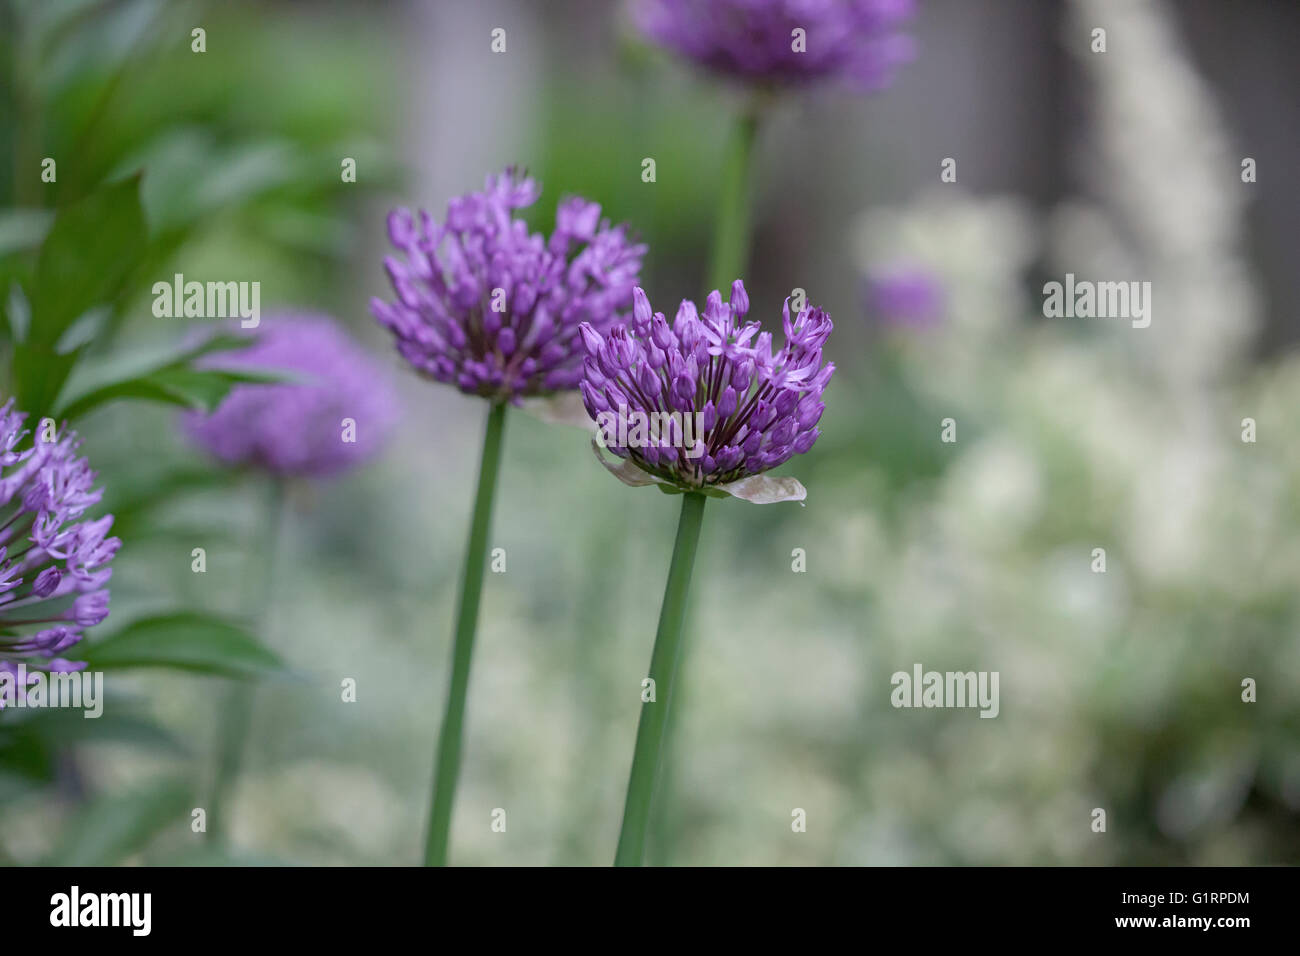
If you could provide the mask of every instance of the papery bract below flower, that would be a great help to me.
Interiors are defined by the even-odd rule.
[[[642,31],[652,39],[716,71],[761,84],[797,84],[833,76],[870,91],[887,85],[898,67],[913,57],[912,39],[897,30],[914,14],[914,0],[636,0],[633,12]]]
[[[604,335],[584,323],[581,331],[588,351],[581,390],[587,411],[600,427],[601,444],[642,471],[683,490],[701,490],[758,475],[811,448],[819,434],[818,423],[825,407],[821,397],[835,367],[822,361],[822,349],[833,328],[830,317],[820,308],[805,308],[792,318],[788,299],[783,307],[784,347],[773,353],[771,332],[761,331],[760,322],[744,322],[750,303],[741,279],[734,281],[729,303],[715,290],[708,297],[702,314],[690,300],[683,300],[671,327],[663,313],[653,313],[644,291],[637,287],[631,326],[615,326]]]
[[[42,428],[33,433],[23,427],[27,415],[17,411],[11,398],[0,407],[0,670],[16,679],[19,664],[24,665],[31,681],[38,670],[68,671],[81,669],[85,663],[66,661],[58,656],[81,640],[84,629],[100,622],[108,615],[110,563],[122,542],[108,535],[113,519],[110,514],[94,520],[85,518],[86,511],[99,502],[103,490],[93,487],[96,475],[77,453],[81,441],[70,430],[48,442]]]
[[[508,171],[488,178],[485,190],[451,200],[443,224],[421,211],[417,217],[402,208],[390,214],[388,228],[391,243],[405,254],[405,261],[389,255],[384,262],[397,297],[393,303],[374,298],[370,306],[377,320],[396,335],[398,351],[418,372],[467,393],[518,403],[522,398],[576,388],[581,377],[578,325],[584,321],[601,330],[620,320],[631,301],[646,246],[631,242],[623,225],[615,227],[600,219],[600,205],[573,196],[561,202],[551,238],[529,233],[524,222],[513,217],[514,211],[533,204],[541,191],[535,181]]]
[[[211,454],[229,464],[249,465],[285,477],[329,477],[364,462],[375,456],[395,427],[399,412],[397,395],[385,369],[357,344],[337,322],[323,315],[283,313],[265,316],[257,329],[246,332],[257,340],[247,348],[211,354],[201,361],[204,366],[232,371],[284,372],[294,380],[281,383],[236,385],[212,414],[186,413],[182,416],[185,431]]]

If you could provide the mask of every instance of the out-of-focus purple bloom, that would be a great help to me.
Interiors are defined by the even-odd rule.
[[[866,302],[868,317],[885,325],[910,328],[929,328],[939,323],[944,314],[945,298],[942,284],[932,273],[919,267],[876,273],[868,277],[866,284]]]
[[[797,84],[833,76],[863,89],[872,90],[887,86],[899,66],[911,59],[915,50],[911,38],[898,30],[914,14],[915,0],[636,0],[633,13],[641,30],[653,40],[716,71],[759,84]]]
[[[283,372],[294,380],[271,384],[242,384],[235,386],[212,414],[187,413],[181,417],[186,431],[199,444],[224,463],[254,466],[280,476],[327,477],[368,461],[378,452],[396,424],[399,410],[397,396],[384,368],[355,343],[339,324],[324,315],[296,314],[267,315],[255,332],[256,342],[247,348],[211,354],[201,361],[206,367],[245,372]]]
[[[426,213],[397,209],[388,216],[388,237],[405,258],[386,257],[385,264],[397,298],[392,302],[372,298],[371,307],[376,319],[396,335],[398,351],[418,372],[469,394],[516,402],[525,397],[576,388],[581,378],[580,322],[604,331],[623,317],[619,314],[629,306],[646,247],[630,240],[623,225],[613,227],[600,217],[600,205],[575,197],[563,200],[557,209],[555,228],[549,239],[528,232],[525,223],[512,213],[535,202],[541,192],[535,181],[509,170],[487,179],[486,189],[451,200],[443,223],[436,222]]]
[[[101,499],[102,489],[93,487],[96,475],[77,453],[81,441],[69,430],[47,442],[43,428],[33,434],[23,427],[26,415],[15,410],[12,398],[0,406],[0,671],[16,676],[21,663],[32,681],[36,670],[77,670],[85,665],[56,657],[82,639],[82,629],[101,622],[108,615],[110,563],[121,544],[119,538],[107,536],[113,521],[111,514],[91,521],[84,514]]]
[[[829,315],[819,308],[805,308],[792,318],[788,299],[783,307],[784,347],[773,353],[771,332],[760,331],[760,322],[744,322],[750,302],[740,279],[734,281],[729,303],[716,290],[709,294],[702,314],[690,300],[683,300],[671,327],[663,313],[653,313],[645,293],[637,287],[631,326],[615,326],[604,335],[584,323],[581,333],[588,351],[581,390],[587,411],[598,424],[602,445],[650,474],[687,490],[724,484],[767,471],[810,449],[820,433],[817,425],[824,410],[822,395],[835,367],[822,361],[822,349],[833,328]]]

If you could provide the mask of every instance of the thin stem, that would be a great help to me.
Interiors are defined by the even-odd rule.
[[[718,289],[726,300],[733,280],[743,277],[750,257],[752,236],[750,204],[754,181],[754,154],[766,100],[756,98],[746,105],[737,117],[727,146],[719,192],[718,216],[710,254],[709,289]],[[669,730],[663,743],[663,769],[659,781],[660,797],[656,804],[651,828],[656,838],[657,853],[665,853],[671,838],[666,817],[672,810],[677,760],[676,728],[679,724],[684,704],[679,700],[677,709],[679,718]],[[738,423],[748,415],[757,401],[757,396],[751,400],[750,408],[735,418]]]
[[[648,676],[654,683],[655,700],[643,704],[628,787],[622,827],[615,860],[615,866],[639,866],[643,858],[647,827],[680,651],[688,592],[701,528],[705,499],[703,493],[685,493]]]
[[[446,866],[452,812],[459,771],[467,688],[487,555],[487,544],[503,441],[506,405],[499,402],[493,404],[487,418],[477,490],[463,571],[446,708],[437,747],[433,788],[425,855],[425,866]]]
[[[741,277],[749,260],[751,231],[750,196],[753,178],[753,154],[759,127],[759,113],[757,108],[746,108],[737,118],[727,148],[719,190],[719,206],[710,259],[709,289],[718,289],[726,300],[732,281]]]
[[[207,819],[207,840],[214,845],[222,844],[227,837],[225,811],[229,796],[240,773],[251,730],[255,687],[245,681],[233,681],[227,689],[218,719],[219,732],[213,788],[209,801]],[[285,512],[286,485],[284,479],[277,477],[269,482],[260,564],[253,562],[261,571],[260,594],[254,599],[257,609],[253,616],[259,618],[264,641],[268,635],[274,591],[274,575]],[[246,590],[251,594],[258,583],[249,583]]]

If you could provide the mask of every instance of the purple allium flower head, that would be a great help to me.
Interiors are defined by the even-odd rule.
[[[866,284],[866,304],[869,317],[887,326],[913,328],[927,328],[936,325],[942,318],[945,306],[943,286],[936,276],[926,270],[918,268],[899,268],[891,271],[874,273],[868,277]]]
[[[122,542],[108,535],[113,519],[110,514],[91,521],[84,514],[100,500],[103,490],[93,487],[96,475],[77,452],[80,442],[75,433],[66,430],[51,442],[39,427],[34,435],[23,427],[26,415],[15,410],[12,398],[0,406],[0,671],[17,676],[19,663],[29,671],[78,669],[82,665],[56,657],[81,639],[83,629],[101,622],[108,615],[110,563]]]
[[[872,90],[887,86],[898,66],[913,58],[912,38],[897,31],[914,14],[915,0],[636,0],[633,12],[642,31],[653,40],[714,70],[760,84],[797,84],[829,77],[837,77],[863,89]]]
[[[397,298],[392,303],[375,298],[370,304],[375,317],[396,336],[398,351],[418,372],[471,394],[517,402],[524,397],[577,388],[582,376],[578,325],[585,322],[601,332],[619,321],[631,301],[646,246],[632,242],[623,225],[613,227],[600,217],[600,205],[575,197],[563,200],[557,209],[555,228],[549,239],[528,232],[525,223],[512,213],[535,202],[541,191],[535,181],[509,170],[487,179],[486,189],[451,200],[443,223],[436,223],[427,213],[396,209],[388,218],[389,237],[405,258],[386,257],[385,264]]]
[[[759,321],[744,322],[750,303],[742,282],[735,280],[728,303],[716,290],[709,294],[702,314],[690,300],[683,301],[671,326],[663,313],[654,313],[644,291],[637,287],[631,326],[616,325],[603,335],[584,322],[581,333],[588,352],[581,389],[587,411],[598,424],[602,444],[613,453],[661,479],[686,490],[725,484],[767,471],[810,449],[820,433],[817,425],[825,406],[821,398],[835,365],[822,362],[822,349],[833,328],[829,315],[819,308],[805,308],[792,318],[788,298],[783,309],[784,347],[773,353],[771,332],[761,331]]]
[[[283,476],[328,477],[370,460],[379,450],[397,423],[398,399],[384,368],[367,354],[335,320],[318,314],[267,315],[255,332],[256,342],[247,348],[211,354],[201,361],[207,367],[233,371],[284,372],[294,380],[281,383],[236,385],[212,414],[186,413],[181,418],[188,434],[215,457],[229,464],[249,465]]]

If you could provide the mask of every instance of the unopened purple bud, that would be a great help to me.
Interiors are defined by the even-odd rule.
[[[809,394],[799,403],[796,420],[800,431],[806,431],[816,425],[824,412],[825,404]]]
[[[730,300],[731,311],[734,317],[738,319],[742,318],[749,312],[750,302],[747,293],[741,280],[737,279],[733,282]]]
[[[719,290],[714,290],[708,294],[706,301],[706,306],[702,317],[711,324],[716,326],[721,324],[727,313],[724,311],[722,298]]]
[[[673,331],[679,339],[683,338],[686,329],[690,328],[699,323],[699,316],[694,302],[687,300],[683,300],[680,305],[675,317],[673,325]]]
[[[702,432],[706,434],[712,431],[716,425],[718,420],[718,411],[714,404],[711,400],[706,402],[704,406],[700,411],[700,423]]]
[[[107,617],[109,610],[109,595],[107,591],[102,590],[79,596],[74,602],[72,606],[64,615],[65,619],[72,620],[81,627],[90,627],[98,624]]]
[[[752,381],[755,367],[753,360],[745,359],[733,366],[730,384],[740,394],[747,392]]]
[[[515,330],[510,327],[503,327],[497,335],[496,343],[499,350],[504,357],[512,356],[517,346]]]
[[[798,435],[794,442],[793,447],[795,453],[799,454],[803,454],[810,450],[813,445],[821,433],[818,429],[814,428]]]
[[[616,325],[610,329],[607,345],[610,351],[609,357],[611,362],[621,369],[625,369],[631,366],[636,356],[636,344],[630,335],[626,326]]]
[[[670,398],[673,409],[680,411],[693,411],[696,392],[696,382],[687,371],[684,370],[673,379],[670,391]]]
[[[661,381],[659,377],[653,369],[647,364],[642,364],[639,369],[638,374],[638,383],[644,393],[648,396],[656,395],[660,390]]]
[[[604,343],[604,341],[600,334],[592,327],[590,323],[584,322],[579,325],[579,330],[583,340],[584,346],[590,356],[598,356]]]
[[[55,591],[61,580],[62,574],[56,566],[50,566],[41,571],[34,580],[32,592],[34,596],[41,598],[47,597]]]
[[[394,245],[405,248],[414,244],[416,240],[413,218],[410,211],[404,208],[393,209],[387,219],[387,229],[390,240]]]
[[[583,358],[583,366],[584,378],[589,384],[598,389],[603,388],[607,380],[606,376],[601,372],[596,361],[589,355]]]
[[[670,349],[676,344],[672,332],[669,328],[666,319],[662,313],[657,313],[652,317],[651,334],[652,340],[657,347],[664,350]]]
[[[633,315],[638,328],[645,329],[650,322],[652,317],[652,309],[647,296],[643,289],[638,286],[633,289]]]
[[[585,407],[589,415],[594,419],[600,412],[608,410],[608,402],[603,394],[585,379],[579,383],[579,387]]]
[[[605,393],[610,405],[611,409],[625,408],[630,404],[627,395],[614,382],[610,382],[605,389]]]
[[[723,391],[717,404],[718,413],[723,419],[728,418],[736,412],[738,404],[737,391],[728,385]]]

